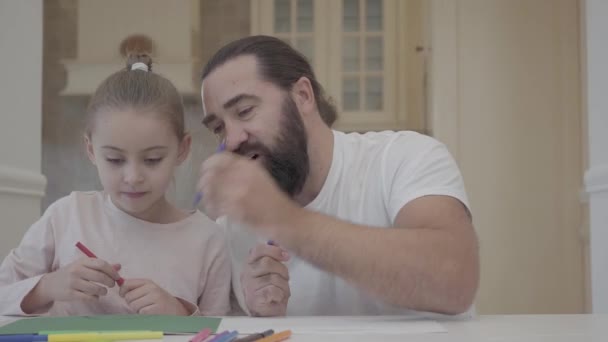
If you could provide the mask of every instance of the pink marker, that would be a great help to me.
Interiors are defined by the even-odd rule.
[[[209,328],[205,328],[195,335],[189,342],[203,342],[205,339],[211,335],[211,331]]]
[[[76,247],[80,250],[87,256],[91,258],[97,258],[97,256],[85,246],[80,242],[76,242]],[[124,280],[121,276],[117,281],[116,279],[117,284],[120,286],[122,286],[124,282]]]

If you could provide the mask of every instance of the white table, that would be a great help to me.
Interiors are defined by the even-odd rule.
[[[294,334],[289,341],[297,342],[304,341],[334,341],[338,342],[355,341],[383,341],[442,342],[446,341],[457,342],[471,342],[490,341],[497,342],[506,341],[529,342],[563,342],[568,341],[585,342],[589,341],[598,342],[608,341],[608,315],[515,315],[507,316],[482,316],[470,321],[438,321],[448,332],[440,333],[389,335],[375,333],[371,334],[322,334],[318,333],[300,334]],[[227,317],[221,323],[220,330],[234,329],[244,319]],[[308,322],[321,322],[325,325],[331,325],[332,320],[339,321],[340,317],[316,317],[308,318]],[[164,341],[173,342],[185,342],[189,340],[189,336],[165,336]],[[281,324],[297,323],[298,318],[283,318]],[[10,322],[15,318],[0,317],[0,325]],[[275,319],[270,318],[266,321],[270,326]],[[369,327],[374,324],[371,317]]]

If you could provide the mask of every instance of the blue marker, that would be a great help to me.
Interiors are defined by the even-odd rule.
[[[217,340],[217,342],[231,342],[237,338],[238,336],[238,332],[236,331],[232,331],[232,332],[224,336]]]
[[[196,209],[201,201],[203,196],[202,191],[201,193],[200,191],[196,193],[193,205],[194,209]],[[216,153],[224,152],[226,145],[223,141],[218,147],[216,151]]]
[[[45,335],[29,334],[21,334],[17,335],[1,335],[0,338],[0,342],[22,342],[43,341],[47,341],[47,336]]]

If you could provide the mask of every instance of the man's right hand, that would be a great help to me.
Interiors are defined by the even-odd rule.
[[[289,259],[289,255],[285,250],[278,246],[273,245],[259,244],[250,251],[249,257],[241,273],[241,282],[247,307],[253,316],[284,316],[286,313],[287,305],[290,295],[288,268],[282,263]]]

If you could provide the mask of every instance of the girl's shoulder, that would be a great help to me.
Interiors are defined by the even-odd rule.
[[[92,208],[100,208],[103,204],[103,193],[99,191],[88,191],[84,192],[80,191],[73,191],[68,195],[58,199],[50,205],[45,211],[44,216],[54,217],[68,215],[77,211],[81,211],[86,209],[90,210]]]
[[[103,192],[99,191],[74,191],[70,193],[70,194],[60,198],[50,204],[47,210],[51,210],[64,209],[73,206],[78,205],[103,204]]]

